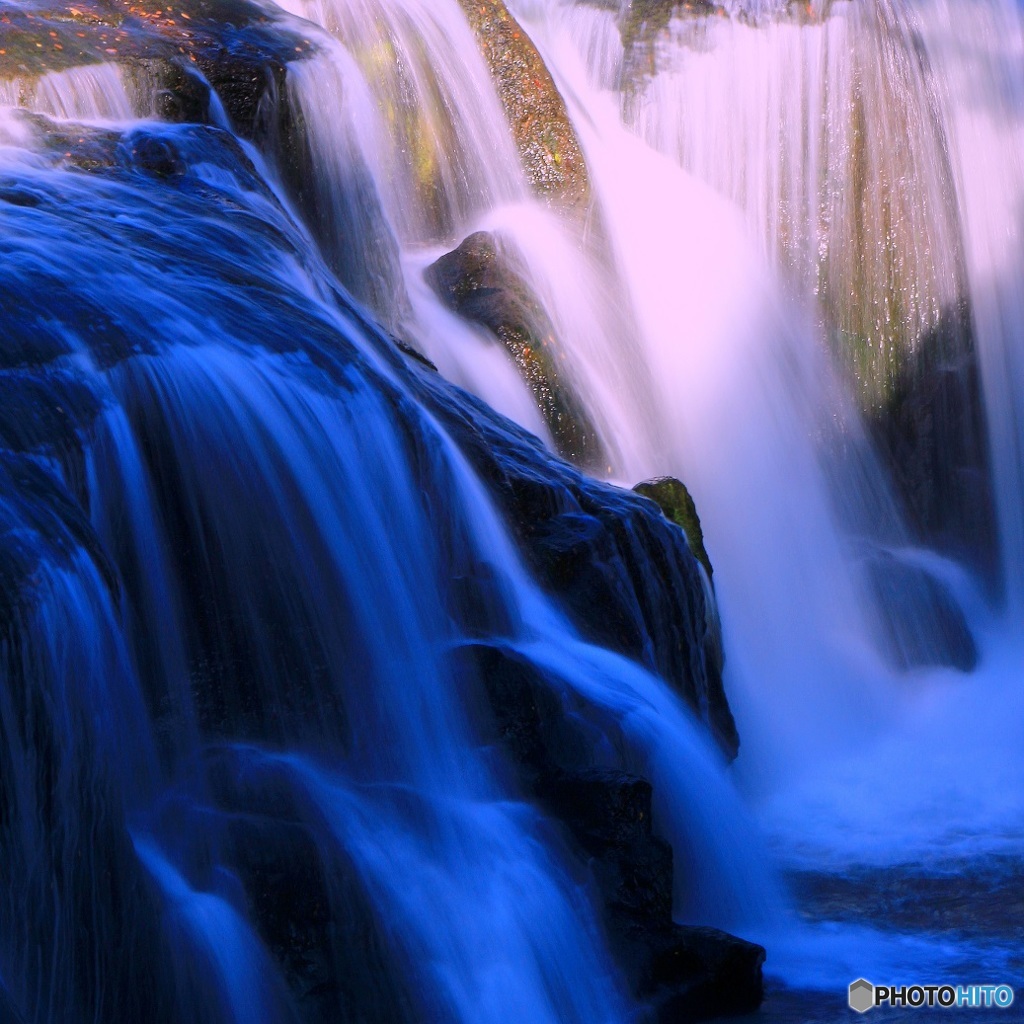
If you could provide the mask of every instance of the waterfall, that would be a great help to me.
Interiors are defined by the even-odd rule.
[[[225,79],[162,40],[155,68],[104,46],[98,63],[0,76],[0,248],[4,262],[0,500],[0,1012],[35,1022],[459,1021],[621,1022],[705,1012],[704,995],[672,990],[687,925],[725,928],[764,944],[778,1019],[799,1020],[810,1000],[838,998],[850,979],[1003,981],[1019,966],[1020,926],[1008,911],[1024,851],[1019,619],[1024,595],[1024,370],[1019,353],[1024,16],[1012,0],[843,0],[726,0],[718,6],[521,0],[281,0],[261,6],[258,31],[302,33],[199,117],[158,118],[167,74],[224,91]],[[618,489],[665,474],[686,482],[700,515],[714,582],[652,503]],[[587,817],[589,799],[620,802],[611,839]],[[253,39],[239,34],[215,59],[249,58]],[[967,894],[950,908],[950,878]]]
[[[957,199],[963,226],[962,242],[977,333],[989,432],[992,442],[1003,567],[1007,589],[1007,620],[1019,619],[1022,599],[1020,566],[1024,563],[1024,530],[1020,496],[1024,491],[1021,396],[1024,371],[1020,361],[1019,331],[1021,322],[1018,291],[1011,282],[1019,270],[1020,199],[1024,188],[1024,163],[1020,147],[1022,82],[1019,58],[1024,39],[1019,7],[1006,2],[972,5],[968,17],[956,18],[948,5],[939,4],[932,19],[925,10],[914,6],[915,24],[935,73],[943,120],[953,158]]]
[[[100,64],[47,73],[36,79],[13,78],[0,83],[0,104],[7,106],[21,106],[62,120],[127,122],[133,119],[137,112],[131,100],[122,70],[116,65]]]
[[[428,407],[430,388],[338,287],[316,244],[258,172],[264,161],[221,127],[134,122],[112,129],[105,104],[81,101],[74,132],[17,116],[2,168],[8,340],[3,424],[6,555],[2,698],[4,899],[0,906],[0,967],[12,1000],[34,1021],[105,1020],[289,1021],[352,1012],[371,1019],[626,1021],[638,1010],[608,951],[594,885],[570,865],[566,839],[525,796],[505,753],[484,742],[485,678],[463,654],[476,647],[513,653],[586,730],[596,768],[642,770],[659,780],[659,814],[690,869],[675,878],[678,912],[699,923],[733,923],[751,912],[742,892],[758,889],[770,909],[774,882],[756,856],[756,832],[724,775],[720,754],[667,684],[629,660],[587,642],[538,589],[459,445]],[[551,460],[528,443],[534,471]],[[122,86],[109,75],[110,101]]]
[[[745,744],[736,772],[786,859],[804,842],[831,864],[920,856],[928,843],[952,864],[1019,849],[1020,823],[1015,768],[993,801],[972,811],[970,793],[1004,776],[999,753],[984,754],[980,733],[957,734],[958,722],[986,720],[985,703],[1005,691],[1010,654],[997,623],[1010,620],[1020,573],[1013,545],[1019,506],[1013,349],[1012,289],[980,285],[998,222],[1013,222],[1014,136],[1004,136],[996,163],[1002,205],[997,206],[977,164],[994,153],[995,118],[1013,117],[1013,44],[1021,17],[1011,5],[981,4],[967,43],[952,9],[938,5],[844,2],[807,6],[734,4],[725,18],[685,12],[650,26],[630,12],[578,5],[514,4],[513,10],[552,70],[584,147],[601,229],[580,236],[572,223],[500,205],[471,222],[515,243],[559,333],[564,359],[610,454],[605,475],[627,483],[668,471],[688,481],[702,514],[727,641],[727,680]],[[780,958],[802,983],[835,984],[842,971],[860,971],[834,937],[832,972],[808,966],[806,941],[774,935]],[[439,366],[449,354],[427,295],[417,315]],[[898,839],[869,848],[851,841],[877,833],[865,816],[874,806]],[[978,86],[955,85],[970,56],[983,68],[988,107],[977,108]],[[907,961],[879,935],[862,934],[881,963]],[[922,938],[915,954],[934,964],[951,962],[949,948]],[[958,693],[950,667],[970,671],[981,660],[973,691]],[[572,240],[576,258],[553,258],[552,230]],[[916,410],[929,401],[939,425],[922,437]],[[406,265],[415,271],[437,257],[410,245]],[[951,749],[973,766],[968,778],[952,779]],[[903,821],[931,814],[936,828],[911,833]],[[996,35],[1005,42],[1006,70],[989,48]],[[887,779],[913,778],[901,794]],[[953,807],[933,802],[953,791]],[[494,402],[490,380],[478,392]]]
[[[1020,859],[1021,846],[1019,728],[993,722],[992,706],[1017,709],[1020,654],[1014,623],[1021,561],[1015,547],[1020,508],[1015,299],[1003,284],[1016,232],[1020,159],[1016,142],[1021,14],[1013,4],[977,3],[970,12],[924,1],[913,5],[837,3],[781,12],[747,6],[732,19],[680,12],[651,38],[620,13],[623,55],[611,60],[593,22],[555,6],[522,7],[522,14],[576,106],[589,160],[638,315],[662,430],[674,442],[662,467],[688,481],[704,520],[727,641],[727,682],[744,742],[737,773],[802,892],[802,872],[862,873],[879,886],[916,870],[897,867],[919,858],[940,876],[974,878],[982,892]],[[939,500],[958,511],[940,524],[900,492],[899,470],[878,451],[877,412],[912,381],[937,336],[943,381],[960,380],[973,336],[988,429],[969,386],[957,385],[960,432],[975,434],[973,454],[935,486]],[[960,604],[982,644],[980,667],[965,686],[945,669],[912,668],[910,687],[884,638],[897,636],[871,577],[879,551],[936,579]],[[832,931],[809,938],[793,927],[766,941],[789,984],[839,987],[846,974],[919,970],[976,958],[998,972],[1013,942],[1004,931],[959,954],[942,940]],[[990,447],[1005,595],[987,603],[970,543],[988,534],[984,447]],[[909,586],[898,600],[916,621],[902,639],[949,630],[939,607],[913,609]],[[862,330],[876,348],[850,360],[849,336]],[[969,327],[944,326],[955,305],[967,304]],[[986,927],[965,914],[963,932],[975,936]],[[930,456],[941,464],[961,457],[952,447]],[[828,948],[829,970],[811,952],[816,943]]]
[[[281,6],[311,20],[336,36],[341,43],[327,43],[321,66],[308,70],[294,66],[297,102],[307,118],[312,118],[310,138],[320,175],[328,167],[339,168],[335,154],[318,148],[332,145],[330,121],[355,110],[354,130],[365,153],[390,222],[402,243],[451,240],[486,208],[523,197],[526,189],[487,69],[458,4],[351,3],[340,0],[289,0]],[[349,92],[360,96],[354,104],[347,100]]]

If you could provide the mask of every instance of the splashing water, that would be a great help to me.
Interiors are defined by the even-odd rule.
[[[587,154],[637,310],[670,449],[668,465],[693,487],[714,566],[727,642],[727,680],[745,744],[737,767],[782,860],[804,871],[836,876],[873,864],[872,887],[927,891],[913,863],[974,891],[974,910],[955,918],[962,933],[980,936],[977,948],[928,938],[891,942],[870,930],[765,935],[778,969],[794,984],[837,988],[875,961],[878,973],[973,963],[1005,971],[1016,934],[1008,923],[989,924],[986,910],[1024,849],[1020,760],[1020,646],[1013,626],[1021,561],[1015,550],[1020,501],[1016,404],[1024,391],[1013,354],[1019,321],[1009,289],[982,283],[991,264],[1014,265],[1021,159],[1012,129],[1019,117],[1019,11],[1012,4],[974,4],[970,16],[943,4],[835,4],[804,17],[763,22],[680,16],[656,46],[654,74],[622,62],[616,91],[608,92],[610,60],[593,44],[594,28],[559,8],[530,8],[530,27],[581,113]],[[999,507],[1007,606],[993,613],[966,574],[938,558],[929,565],[962,600],[982,641],[982,664],[968,681],[945,669],[899,677],[880,657],[878,615],[862,576],[862,543],[910,551],[912,542],[822,342],[851,331],[849,315],[866,317],[863,330],[884,349],[897,331],[918,339],[950,303],[968,294],[982,374]],[[928,933],[929,923],[911,913],[890,917],[847,892],[830,911]],[[623,122],[690,172],[682,174],[621,133]],[[829,440],[837,423],[857,456],[839,463]],[[870,182],[855,196],[851,168]],[[816,945],[833,966],[814,969]],[[863,396],[863,374],[850,397]]]

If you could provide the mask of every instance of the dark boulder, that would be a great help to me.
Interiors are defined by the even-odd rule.
[[[555,330],[536,295],[516,267],[514,257],[507,246],[487,232],[477,232],[467,237],[458,248],[442,257],[426,269],[426,279],[444,303],[456,313],[487,328],[507,349],[531,391],[561,455],[583,466],[601,465],[603,458],[601,444],[583,406],[559,366],[560,355]]]
[[[681,1020],[702,1020],[753,1012],[763,1000],[763,966],[766,954],[763,947],[713,928],[674,926],[644,940],[651,950],[650,999],[654,1012],[652,1018],[660,1024],[676,1024]]]
[[[471,685],[478,681],[482,686],[485,706],[477,709],[485,738],[498,745],[516,768],[519,782],[527,792],[535,795],[545,779],[569,765],[580,766],[587,763],[588,749],[580,721],[572,721],[559,695],[542,673],[529,660],[509,647],[493,643],[473,642],[462,646],[456,653],[456,665],[459,677]]]

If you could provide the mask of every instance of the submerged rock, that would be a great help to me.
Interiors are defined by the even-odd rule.
[[[561,356],[554,328],[537,297],[516,268],[513,259],[494,236],[486,232],[476,232],[465,239],[457,249],[441,257],[426,270],[426,280],[446,305],[464,318],[486,327],[509,351],[523,379],[530,388],[560,454],[581,466],[601,466],[604,457],[597,433],[559,364]]]
[[[459,0],[479,43],[481,51],[488,65],[529,182],[540,197],[558,206],[584,212],[590,204],[590,186],[584,156],[561,95],[535,46],[501,0]]]
[[[963,611],[946,587],[925,569],[886,553],[876,553],[868,563],[868,579],[877,607],[883,636],[892,662],[901,670],[930,666],[948,666],[969,673],[977,667],[979,652]]]

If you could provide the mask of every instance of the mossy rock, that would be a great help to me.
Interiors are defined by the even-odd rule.
[[[672,477],[661,477],[637,484],[632,490],[654,501],[662,510],[665,516],[684,530],[692,552],[707,572],[709,579],[713,577],[713,568],[705,547],[701,524],[694,501],[683,483]]]

